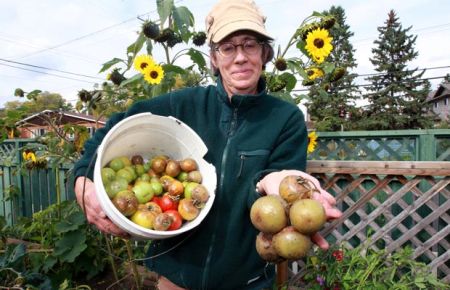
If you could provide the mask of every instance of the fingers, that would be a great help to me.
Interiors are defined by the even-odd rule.
[[[338,209],[333,207],[334,208],[325,208],[325,212],[326,212],[327,219],[337,219],[341,217],[342,216],[342,212]]]
[[[312,241],[316,244],[322,249],[327,250],[329,248],[329,244],[325,239],[323,236],[318,233],[316,233],[311,236]]]
[[[78,203],[85,212],[86,217],[88,222],[94,225],[101,231],[105,233],[116,235],[117,236],[126,237],[130,236],[128,234],[113,223],[111,221],[107,216],[103,210],[97,198],[94,184],[91,180],[80,177],[76,181],[76,185],[75,189]]]

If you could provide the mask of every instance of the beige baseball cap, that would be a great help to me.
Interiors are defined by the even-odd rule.
[[[206,18],[206,29],[208,42],[218,43],[231,33],[241,30],[248,30],[253,31],[271,40],[274,40],[268,33],[265,28],[265,23],[266,17],[262,13],[253,0],[220,0],[212,9]]]

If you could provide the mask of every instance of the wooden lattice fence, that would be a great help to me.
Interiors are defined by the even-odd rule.
[[[319,179],[323,187],[337,198],[338,206],[343,212],[343,217],[330,223],[321,231],[329,240],[338,244],[344,241],[352,248],[366,241],[373,249],[385,249],[389,254],[409,244],[414,250],[413,258],[427,264],[436,276],[446,282],[450,284],[450,162],[425,162],[369,161],[365,162],[343,161],[308,161],[308,171]],[[300,267],[303,262],[299,261]]]

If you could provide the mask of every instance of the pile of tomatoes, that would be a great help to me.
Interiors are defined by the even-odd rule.
[[[122,156],[114,158],[105,166],[101,170],[102,182],[106,192],[114,205],[120,212],[136,224],[148,229],[162,231],[178,230],[185,222],[194,220],[209,199],[208,189],[202,183],[202,175],[195,160],[191,158],[176,160],[164,155],[155,156],[147,161],[140,155],[135,155],[130,157]]]

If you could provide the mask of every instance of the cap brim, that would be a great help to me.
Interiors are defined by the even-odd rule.
[[[265,30],[266,29],[262,29],[261,26],[253,22],[244,20],[240,20],[242,21],[237,21],[229,23],[228,23],[223,26],[214,34],[210,40],[211,41],[215,43],[217,43],[221,41],[226,37],[231,34],[237,31],[243,30],[247,30],[255,32],[270,40],[274,40],[273,39]]]

